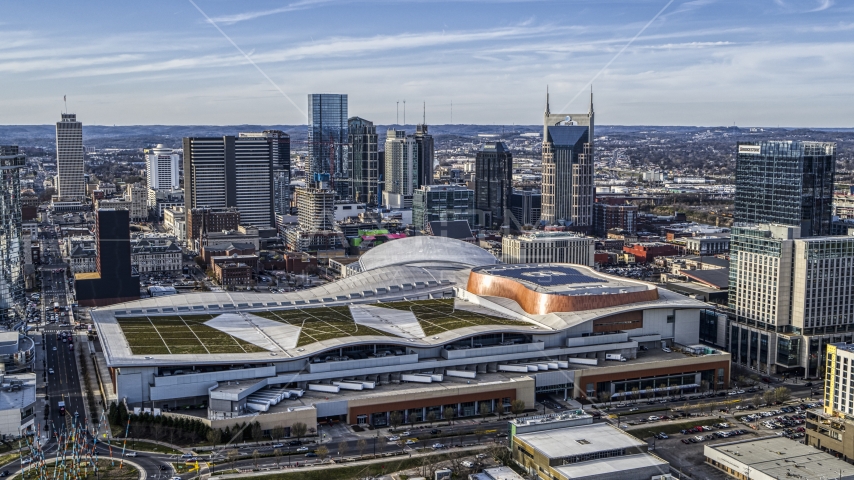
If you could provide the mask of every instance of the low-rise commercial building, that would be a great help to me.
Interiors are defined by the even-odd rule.
[[[514,461],[521,465],[535,478],[545,478],[557,480],[648,480],[656,476],[669,473],[669,464],[664,460],[647,452],[647,443],[632,436],[609,424],[603,423],[592,424],[592,417],[587,416],[586,424],[555,428],[554,422],[559,422],[560,418],[543,418],[534,420],[541,429],[528,433],[512,434],[510,444]],[[511,432],[516,432],[515,422],[511,422]]]
[[[515,236],[505,235],[502,239],[502,249],[503,261],[510,264],[525,263],[569,263],[590,266],[594,265],[595,242],[593,238],[569,232],[544,232],[538,231]]]
[[[817,450],[813,447],[778,436],[750,439],[704,446],[705,462],[732,477],[741,480],[775,480],[787,478],[814,479],[832,479],[849,480],[854,479],[854,466],[831,455]]]
[[[131,239],[131,263],[138,273],[157,272],[179,272],[182,268],[182,251],[175,241],[174,237],[154,236],[146,236],[139,238]]]
[[[647,243],[637,243],[630,245],[623,246],[623,252],[633,254],[637,263],[648,263],[654,261],[656,257],[679,255],[679,249],[674,245],[657,242],[651,242]]]

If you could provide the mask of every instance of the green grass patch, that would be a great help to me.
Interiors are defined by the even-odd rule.
[[[118,318],[117,321],[124,334],[133,354],[138,355],[169,354],[248,353],[264,352],[264,349],[203,324],[214,315],[189,315],[187,316],[161,316]]]
[[[716,417],[714,418],[700,418],[684,422],[676,423],[660,423],[654,426],[642,428],[625,430],[626,432],[640,439],[645,439],[650,437],[659,432],[663,432],[669,435],[678,433],[682,430],[697,426],[712,425],[724,421]]]
[[[172,455],[179,455],[184,452],[158,444],[144,441],[128,439],[125,446],[126,450],[131,450],[143,452],[151,452]],[[121,449],[121,443],[115,443],[114,448],[117,444]],[[119,442],[123,442],[123,440],[119,440]]]
[[[436,299],[434,300],[406,301],[383,303],[379,304],[380,307],[400,310],[411,311],[418,320],[427,337],[444,332],[466,327],[488,325],[531,326],[528,322],[487,315],[454,308],[454,299]]]

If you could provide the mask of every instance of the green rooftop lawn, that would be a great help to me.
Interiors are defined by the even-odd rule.
[[[283,310],[263,312],[252,312],[252,314],[265,318],[290,324],[301,328],[300,337],[296,346],[303,346],[316,342],[341,337],[374,335],[379,336],[395,336],[391,334],[369,327],[357,324],[352,318],[348,307],[315,307],[291,310]]]
[[[266,350],[203,324],[215,316],[209,315],[189,315],[187,316],[162,316],[117,318],[118,323],[124,334],[134,355],[176,354],[254,353],[267,351]]]
[[[488,325],[531,326],[532,324],[522,321],[482,314],[454,308],[454,299],[437,299],[433,300],[402,301],[378,304],[379,307],[410,311],[415,315],[426,335],[431,336],[444,332],[466,327]]]

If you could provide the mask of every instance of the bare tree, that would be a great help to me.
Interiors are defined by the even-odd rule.
[[[284,432],[284,427],[280,426],[278,426],[271,429],[271,435],[272,439],[277,441],[283,438],[284,436],[285,430]]]
[[[426,417],[426,419],[429,423],[430,427],[432,427],[433,422],[437,421],[436,420],[436,415],[434,411],[428,411]]]
[[[480,443],[481,438],[484,436],[485,432],[482,430],[475,430],[474,433],[474,435],[476,438],[477,443]]]
[[[639,393],[640,391],[638,387],[633,387],[631,391],[632,393],[633,402],[634,400],[636,403],[639,398]]]
[[[398,411],[392,411],[389,416],[389,422],[393,430],[397,430],[400,425],[402,424],[403,420],[403,415]]]
[[[520,414],[525,411],[526,406],[524,401],[520,399],[516,399],[511,402],[510,408],[512,413],[516,415]]]
[[[788,388],[784,387],[778,387],[773,390],[775,398],[777,402],[785,403],[791,399],[791,392]]]
[[[260,454],[258,450],[256,449],[252,451],[253,464],[255,469],[259,468],[258,467],[258,459],[260,458]]]
[[[449,426],[452,424],[452,421],[456,413],[454,408],[452,407],[446,407],[443,411],[443,419],[447,421]]]
[[[329,455],[329,450],[326,446],[322,445],[315,449],[315,452],[323,463],[324,459]]]
[[[479,407],[479,413],[482,417],[482,421],[486,419],[485,418],[490,412],[490,405],[485,402],[480,402]]]
[[[220,442],[221,438],[221,431],[217,428],[212,428],[208,430],[206,436],[208,441],[215,447]]]
[[[279,468],[280,461],[281,455],[281,451],[277,448],[273,450],[273,454],[275,458],[276,463],[276,467]]]
[[[366,439],[362,438],[358,440],[356,444],[358,452],[359,452],[359,456],[362,457],[366,448],[367,448],[367,443]]]
[[[235,449],[230,449],[227,453],[227,460],[231,465],[232,471],[235,467],[234,464],[239,455],[239,452]]]
[[[298,441],[306,434],[307,430],[307,424],[300,422],[295,422],[291,427],[291,436],[296,436]]]

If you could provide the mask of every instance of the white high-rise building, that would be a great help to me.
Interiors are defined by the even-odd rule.
[[[391,198],[404,198],[407,206],[411,206],[412,197],[418,184],[418,171],[417,166],[418,146],[414,137],[407,137],[404,130],[388,129],[385,145],[385,180],[383,200],[386,205],[394,204],[395,208],[403,205],[396,205],[404,201],[395,201]]]
[[[146,170],[148,185],[149,189],[160,190],[174,190],[179,188],[180,184],[180,177],[179,172],[181,159],[179,154],[170,148],[166,148],[163,144],[158,144],[155,148],[145,149]]]
[[[81,201],[85,196],[84,163],[84,153],[82,139],[82,124],[76,120],[76,114],[64,114],[60,122],[56,122],[57,177],[57,198],[68,201]]]

